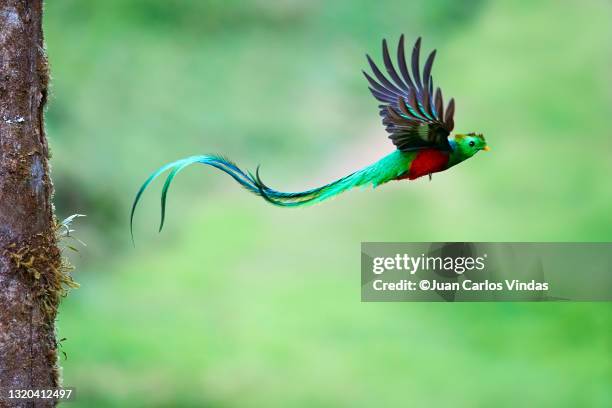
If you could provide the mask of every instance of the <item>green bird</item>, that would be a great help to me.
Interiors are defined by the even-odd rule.
[[[364,71],[372,95],[378,100],[382,121],[396,150],[373,164],[321,187],[299,192],[283,192],[272,189],[261,181],[258,167],[255,174],[241,170],[236,164],[226,158],[216,155],[196,155],[167,164],[151,174],[138,191],[132,206],[130,218],[130,228],[132,232],[134,212],[143,193],[154,179],[169,170],[161,195],[161,215],[160,232],[164,226],[167,192],[174,178],[184,168],[197,163],[212,166],[226,173],[247,190],[274,205],[285,207],[296,207],[319,203],[355,187],[370,185],[376,187],[392,180],[412,180],[446,170],[471,157],[481,150],[489,151],[484,135],[477,133],[453,134],[455,103],[452,97],[445,109],[441,88],[434,88],[431,72],[436,50],[432,51],[426,60],[421,75],[419,62],[421,38],[417,39],[412,50],[411,65],[412,76],[405,59],[404,38],[403,34],[399,40],[397,51],[397,70],[391,59],[386,40],[382,40],[382,53],[384,65],[388,76],[384,75],[370,57],[366,55],[375,79]]]

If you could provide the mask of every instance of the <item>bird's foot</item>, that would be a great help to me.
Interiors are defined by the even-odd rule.
[[[429,180],[432,181],[432,175],[433,174],[429,173]]]

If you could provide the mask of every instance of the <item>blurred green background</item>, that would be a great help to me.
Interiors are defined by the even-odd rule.
[[[360,304],[360,241],[612,241],[611,134],[612,3],[602,0],[568,1],[334,1],[110,0],[100,1],[54,0],[46,3],[45,31],[52,72],[52,93],[47,115],[58,215],[88,214],[77,222],[77,236],[89,244],[74,258],[81,287],[64,300],[59,318],[65,385],[77,387],[75,407],[112,406],[299,406],[612,407],[612,306],[608,304]],[[379,121],[377,106],[362,76],[366,51],[380,61],[380,41],[384,36],[394,43],[402,32],[411,40],[423,34],[425,49],[439,49],[433,77],[457,101],[456,130],[483,132],[493,150],[427,181],[391,183],[376,190],[353,191],[317,207],[280,210],[243,191],[228,177],[211,168],[189,168],[174,182],[165,231],[157,235],[160,183],[147,193],[135,220],[136,249],[129,244],[128,209],[139,184],[157,166],[186,155],[217,152],[227,155],[249,170],[261,162],[263,179],[280,190],[299,190],[317,186],[368,164],[393,149]]]

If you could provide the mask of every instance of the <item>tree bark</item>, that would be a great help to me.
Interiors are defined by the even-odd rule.
[[[42,34],[42,0],[0,0],[0,389],[13,388],[52,388],[58,386],[57,345],[54,326],[57,308],[62,291],[63,266],[60,251],[57,246],[56,225],[51,199],[53,190],[48,165],[49,152],[44,130],[43,111],[47,99],[48,69]],[[55,402],[40,400],[33,402],[4,400],[0,400],[0,406],[53,406]]]

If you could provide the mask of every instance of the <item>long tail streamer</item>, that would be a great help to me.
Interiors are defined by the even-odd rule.
[[[161,219],[159,228],[160,232],[164,226],[166,207],[167,193],[172,182],[178,173],[190,165],[198,163],[214,167],[226,173],[248,191],[263,198],[272,204],[284,207],[294,207],[317,203],[337,195],[354,187],[371,183],[375,186],[388,181],[389,177],[379,178],[381,161],[335,181],[317,188],[300,192],[281,192],[270,188],[263,183],[259,175],[259,166],[255,174],[241,170],[236,164],[224,157],[213,155],[199,155],[178,160],[161,167],[150,175],[142,185],[137,193],[131,209],[130,220],[130,231],[133,239],[133,225],[134,213],[143,193],[154,180],[166,171],[170,170],[162,189],[161,198]]]

